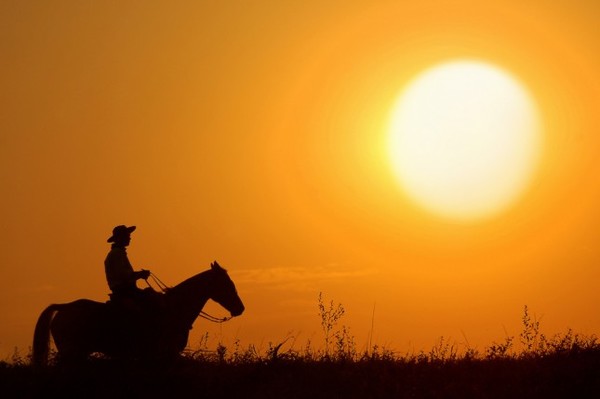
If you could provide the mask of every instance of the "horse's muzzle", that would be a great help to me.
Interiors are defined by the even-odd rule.
[[[242,304],[239,308],[234,309],[230,311],[232,317],[235,317],[240,315],[244,312],[245,308]]]

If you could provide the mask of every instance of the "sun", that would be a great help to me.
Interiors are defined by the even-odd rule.
[[[514,204],[527,187],[533,176],[539,161],[542,144],[541,121],[535,101],[523,84],[508,72],[494,65],[478,61],[458,60],[437,65],[424,71],[413,79],[401,93],[392,110],[389,135],[389,151],[394,170],[405,193],[420,206],[437,215],[457,220],[472,221],[493,217]]]

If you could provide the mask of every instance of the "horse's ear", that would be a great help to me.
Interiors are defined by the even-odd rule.
[[[211,264],[211,269],[215,270],[222,269],[222,268],[218,263],[217,261],[213,261]]]

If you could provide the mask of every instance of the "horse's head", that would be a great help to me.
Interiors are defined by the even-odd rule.
[[[218,303],[230,312],[233,317],[241,315],[244,312],[245,308],[237,292],[235,285],[224,268],[222,268],[216,261],[211,264],[211,273],[213,277],[211,283],[211,299]]]

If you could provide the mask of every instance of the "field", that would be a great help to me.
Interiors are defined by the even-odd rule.
[[[539,322],[531,319],[526,308],[522,319],[524,327],[518,337],[506,337],[502,343],[493,343],[481,351],[470,348],[458,354],[456,346],[443,338],[429,351],[400,355],[390,350],[373,345],[367,351],[359,353],[346,327],[338,328],[338,323],[344,313],[344,307],[324,304],[320,297],[319,306],[324,339],[322,349],[314,350],[309,342],[301,349],[286,348],[286,341],[271,345],[261,353],[252,345],[245,348],[235,344],[231,349],[219,344],[213,351],[205,348],[187,352],[174,361],[150,363],[138,360],[118,361],[96,356],[75,367],[54,362],[49,367],[37,369],[30,365],[30,355],[14,354],[11,359],[0,362],[0,395],[5,398],[29,398],[46,397],[79,398],[189,397],[202,398],[503,398],[600,398],[600,345],[594,336],[583,336],[570,331],[549,338],[540,333]]]
[[[91,398],[172,397],[227,398],[557,398],[600,398],[600,349],[596,347],[586,349],[580,348],[544,355],[510,356],[476,359],[465,356],[443,360],[424,355],[411,358],[396,358],[377,353],[360,359],[324,358],[318,359],[280,355],[270,358],[227,359],[223,360],[185,356],[169,365],[159,364],[151,365],[132,361],[123,363],[102,359],[94,359],[76,369],[53,366],[43,370],[36,370],[27,364],[4,362],[0,364],[0,391],[3,398],[69,397]]]

